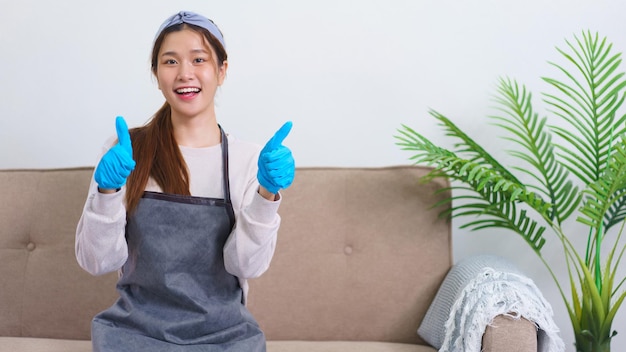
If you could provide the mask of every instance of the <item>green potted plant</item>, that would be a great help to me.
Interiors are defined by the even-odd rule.
[[[514,79],[500,78],[495,98],[497,113],[489,119],[504,132],[503,136],[513,148],[506,153],[522,163],[508,168],[455,125],[451,120],[435,110],[428,111],[455,141],[452,150],[438,146],[418,132],[403,123],[395,137],[400,148],[413,152],[411,159],[414,163],[434,166],[434,170],[428,177],[448,176],[452,183],[451,207],[446,216],[469,218],[461,227],[473,230],[488,228],[504,228],[521,235],[546,266],[556,284],[565,303],[573,327],[577,351],[610,351],[610,340],[616,334],[611,325],[626,296],[624,285],[626,278],[615,276],[626,247],[620,241],[626,215],[626,115],[619,112],[626,96],[626,79],[620,70],[621,54],[612,52],[612,44],[596,33],[584,32],[567,43],[567,50],[557,49],[567,65],[551,63],[561,78],[542,78],[552,91],[542,95],[549,114],[543,118],[533,107],[531,93]],[[542,252],[545,241],[554,239],[560,241],[567,266],[568,280],[556,276]],[[567,220],[580,222],[589,233],[566,233],[564,226]],[[582,236],[587,238],[585,248],[577,248],[573,239]]]

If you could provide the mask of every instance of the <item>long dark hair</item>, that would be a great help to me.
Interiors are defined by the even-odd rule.
[[[142,196],[150,176],[153,178],[165,193],[190,195],[189,184],[189,175],[187,167],[174,136],[171,118],[171,108],[167,100],[163,105],[144,126],[132,129],[130,133],[133,147],[133,157],[136,162],[136,167],[127,180],[127,186],[126,201],[128,214],[133,212]],[[201,34],[216,53],[218,68],[227,60],[227,54],[220,42],[207,30],[198,26],[183,23],[166,28],[155,40],[151,56],[151,71],[156,77],[158,65],[158,55],[165,37],[170,33],[185,29],[189,29]]]

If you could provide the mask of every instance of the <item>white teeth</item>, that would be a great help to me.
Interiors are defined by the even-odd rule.
[[[200,91],[200,89],[198,88],[180,88],[182,89],[177,89],[176,92],[180,94],[189,93],[196,93]]]

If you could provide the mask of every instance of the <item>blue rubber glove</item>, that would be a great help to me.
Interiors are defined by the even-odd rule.
[[[290,186],[293,181],[295,174],[295,163],[290,149],[282,145],[283,141],[289,133],[292,127],[292,122],[289,121],[284,124],[267,143],[261,151],[258,161],[258,172],[257,177],[260,184],[270,192],[276,194],[280,189],[284,189]]]
[[[101,159],[95,171],[94,178],[100,189],[118,189],[126,184],[126,180],[135,167],[135,162],[132,157],[133,156],[132,145],[127,125],[123,117],[119,116],[116,119],[116,129],[118,140],[117,144],[112,147]]]

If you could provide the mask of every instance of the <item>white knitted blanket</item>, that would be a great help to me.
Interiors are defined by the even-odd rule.
[[[564,343],[558,334],[559,330],[553,320],[553,313],[552,309],[532,280],[524,276],[509,272],[499,271],[489,267],[485,267],[463,289],[452,306],[447,320],[445,324],[445,333],[440,352],[454,352],[458,351],[473,352],[480,352],[483,333],[497,315],[507,315],[518,319],[523,317],[537,325],[538,329],[538,352],[564,352]]]
[[[554,322],[552,309],[532,280],[526,276],[510,261],[497,255],[476,255],[463,259],[454,265],[446,276],[418,329],[417,333],[432,346],[442,352],[480,351],[484,332],[498,315],[507,315],[516,318],[524,318],[534,323],[538,330],[538,352],[564,352],[564,343],[560,337],[558,328]]]

